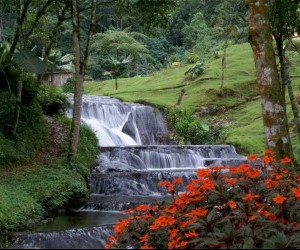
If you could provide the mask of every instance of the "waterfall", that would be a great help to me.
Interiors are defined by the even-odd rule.
[[[143,203],[166,201],[168,202],[171,198],[162,187],[157,186],[158,181],[171,179],[175,177],[181,177],[184,182],[180,187],[180,191],[184,191],[184,187],[191,179],[195,178],[197,169],[204,168],[214,165],[235,165],[246,161],[246,157],[237,154],[234,147],[230,145],[170,145],[167,126],[160,111],[149,106],[135,103],[122,102],[114,98],[94,96],[84,96],[82,108],[82,122],[90,127],[96,133],[99,143],[100,149],[95,166],[90,173],[90,200],[80,211],[93,213],[101,211],[111,218],[112,211],[121,213],[122,210]],[[25,234],[17,237],[20,246],[34,248],[101,248],[104,244],[106,239],[112,232],[112,226],[100,226],[96,227],[75,229],[56,232]],[[71,110],[66,114],[71,117]]]

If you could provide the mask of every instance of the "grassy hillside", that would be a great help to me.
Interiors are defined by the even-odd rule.
[[[221,97],[219,93],[221,82],[221,58],[213,59],[205,63],[205,70],[203,75],[192,81],[186,80],[185,72],[193,65],[182,65],[178,67],[170,67],[152,75],[144,77],[140,77],[119,79],[119,89],[115,92],[113,80],[98,82],[86,83],[84,89],[86,94],[99,95],[107,95],[119,98],[125,101],[136,102],[145,102],[153,105],[157,105],[167,107],[173,107],[176,103],[180,92],[183,87],[186,93],[179,108],[185,109],[189,109],[196,113],[205,107],[210,113],[204,116],[215,122],[225,124],[228,128],[228,132],[225,143],[234,144],[240,153],[258,153],[262,152],[264,148],[263,133],[261,110],[256,80],[256,76],[252,52],[249,44],[240,44],[229,47],[227,53],[227,66],[225,72],[225,94]],[[298,54],[290,52],[288,54],[292,63],[291,68],[291,76],[300,75],[297,65],[299,65],[300,58]],[[297,153],[300,157],[300,148],[294,139]],[[298,86],[296,86],[296,80],[294,80],[294,90],[298,92]]]

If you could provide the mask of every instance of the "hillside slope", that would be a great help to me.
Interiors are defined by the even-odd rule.
[[[223,96],[219,95],[221,83],[221,57],[206,62],[204,74],[198,78],[191,81],[186,78],[185,73],[192,65],[182,65],[178,67],[171,66],[155,74],[144,77],[124,78],[119,80],[119,89],[115,92],[113,80],[99,82],[85,83],[84,90],[86,94],[99,95],[106,95],[115,97],[125,101],[136,102],[142,102],[154,105],[169,107],[173,107],[176,103],[181,90],[184,89],[185,93],[180,106],[181,109],[190,109],[197,114],[207,118],[216,123],[221,123],[227,126],[228,130],[226,139],[226,143],[235,145],[240,153],[261,153],[264,148],[262,119],[261,110],[256,80],[256,75],[252,53],[249,43],[230,46],[227,51],[227,62],[225,72],[225,79],[224,83],[225,91]],[[288,55],[292,63],[291,68],[291,76],[300,75],[296,66],[300,63],[299,55],[291,52]],[[295,137],[297,135],[291,134],[294,141],[296,154],[300,157],[300,149]],[[299,90],[296,87],[296,81],[294,81],[294,90]],[[288,108],[289,115],[291,115],[290,107]]]

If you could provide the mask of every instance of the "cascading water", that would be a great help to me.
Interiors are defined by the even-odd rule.
[[[170,145],[167,127],[161,113],[149,106],[139,104],[122,102],[116,99],[108,97],[83,96],[82,122],[89,126],[96,134],[99,141],[100,151],[96,161],[96,165],[90,175],[90,201],[79,211],[96,213],[100,211],[112,219],[113,224],[122,216],[120,211],[138,204],[171,199],[163,189],[157,186],[158,181],[179,177],[183,177],[184,183],[181,188],[183,192],[184,185],[194,177],[197,169],[221,164],[234,165],[246,160],[246,157],[237,154],[233,146],[227,145]],[[89,228],[68,230],[57,232],[28,234],[18,236],[19,243],[14,248],[50,248],[91,248],[99,248],[103,247],[105,240],[112,230],[108,225]],[[71,112],[67,113],[71,117]]]

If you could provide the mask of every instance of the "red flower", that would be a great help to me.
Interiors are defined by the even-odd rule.
[[[279,184],[271,179],[266,179],[265,182],[265,187],[268,188],[272,188],[277,186]]]
[[[148,241],[148,239],[149,235],[147,234],[139,238],[139,242],[143,243]]]
[[[248,155],[247,158],[248,160],[253,161],[257,159],[259,157],[256,155]]]
[[[287,157],[284,158],[279,161],[282,163],[288,163],[292,162],[291,158]]]
[[[237,208],[237,204],[232,200],[229,200],[227,203],[230,208],[233,209]]]
[[[272,199],[272,200],[278,204],[283,204],[284,202],[287,198],[283,196],[278,194],[277,196]]]
[[[252,179],[254,179],[259,176],[260,176],[260,172],[258,170],[254,170],[252,171],[248,171],[246,172],[246,176]]]
[[[194,232],[187,232],[189,233],[185,233],[186,238],[192,238],[197,237],[200,235]]]
[[[267,149],[265,149],[265,154],[268,155],[273,155],[276,153],[274,151]]]
[[[267,164],[268,164],[275,161],[276,160],[272,157],[268,156],[263,156],[262,159],[263,162]]]
[[[195,216],[202,217],[206,215],[208,211],[208,210],[200,208],[196,208],[196,209],[190,211],[190,213],[188,213],[187,212],[186,217],[191,217]]]
[[[172,183],[174,184],[178,184],[183,183],[183,179],[179,177],[178,178],[174,178]]]
[[[236,178],[232,178],[224,177],[224,181],[228,184],[232,186],[236,184],[237,179]]]
[[[246,201],[250,201],[256,198],[257,198],[261,197],[259,195],[255,195],[251,193],[247,194],[246,196],[242,197],[242,200]]]
[[[249,166],[251,165],[245,164],[240,164],[237,169],[239,173],[240,172],[245,172],[249,171],[251,167]]]
[[[147,205],[143,204],[145,205],[140,205],[135,208],[136,211],[148,211],[149,208],[148,205]]]
[[[200,177],[206,177],[210,176],[210,170],[208,169],[198,169],[197,172],[197,176]]]
[[[139,247],[141,248],[139,249],[153,249],[155,248],[149,245],[144,245]]]
[[[300,188],[291,188],[293,193],[294,197],[299,198],[300,198]]]

